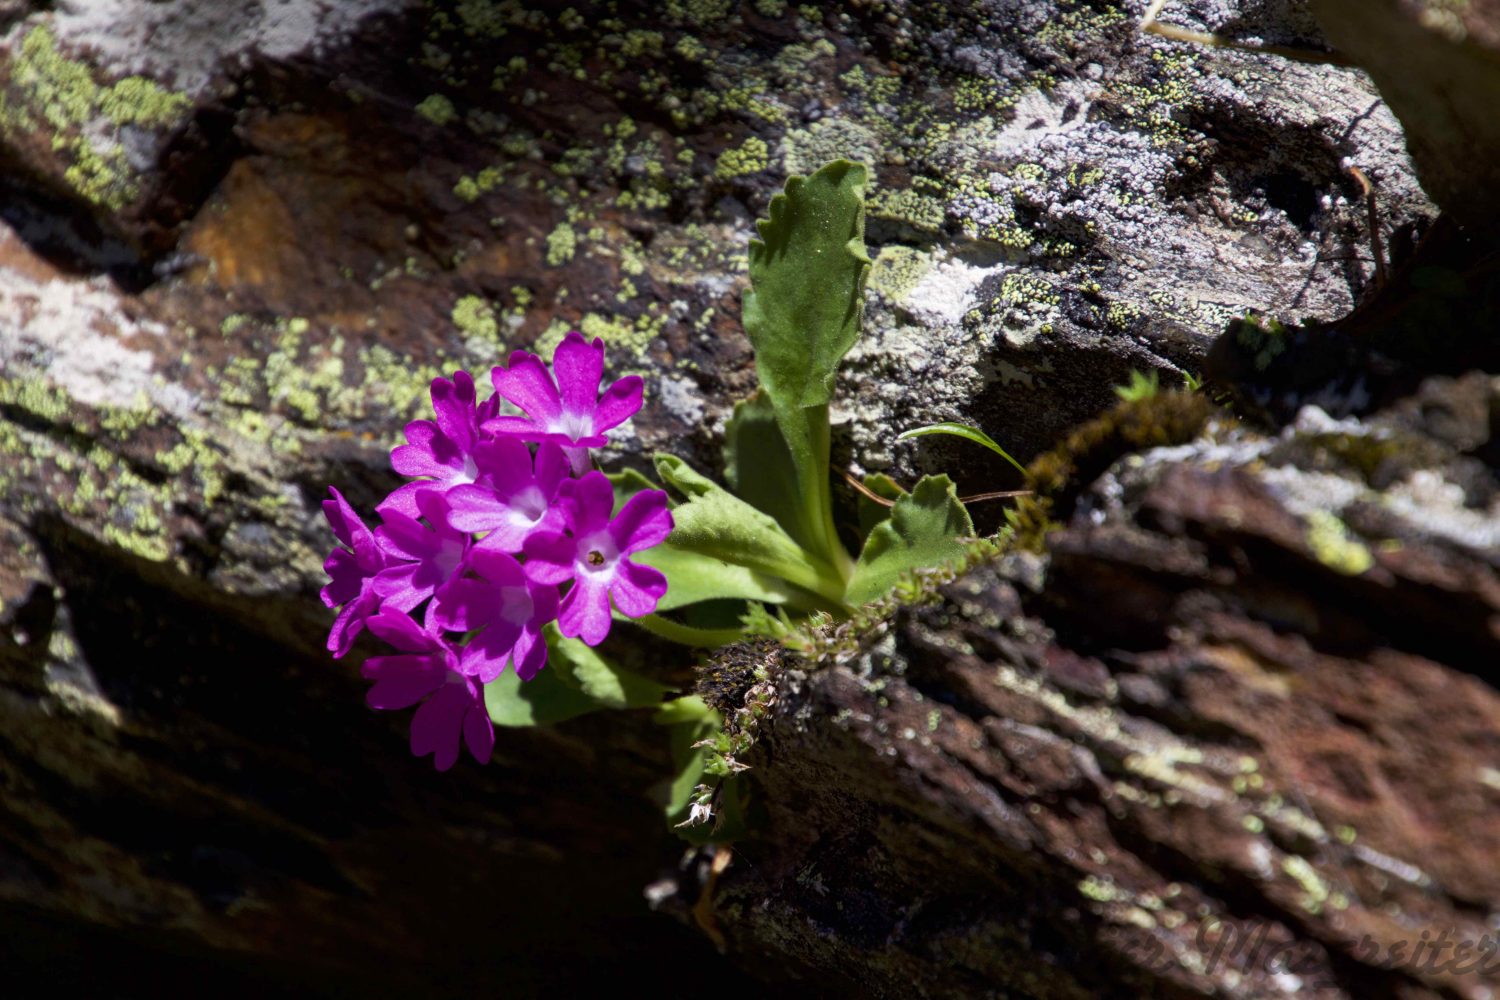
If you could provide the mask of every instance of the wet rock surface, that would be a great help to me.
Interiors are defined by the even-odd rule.
[[[894,442],[899,430],[962,419],[1028,459],[1111,403],[1132,368],[1197,371],[1211,339],[1246,310],[1289,318],[1343,316],[1373,274],[1364,207],[1344,157],[1376,179],[1387,237],[1430,218],[1399,127],[1360,72],[1219,52],[1139,36],[1140,3],[851,4],[837,9],[775,1],[574,4],[180,0],[0,4],[0,935],[31,966],[107,981],[139,949],[164,957],[165,977],[233,960],[271,986],[397,994],[432,990],[434,966],[456,984],[505,984],[524,993],[702,962],[709,951],[690,931],[644,911],[640,891],[675,855],[649,790],[667,773],[665,741],[640,718],[588,718],[548,731],[503,733],[492,767],[434,777],[403,745],[402,722],[370,716],[354,669],[322,654],[321,560],[330,544],[317,507],[329,483],[366,510],[394,484],[385,454],[425,405],[428,382],[458,367],[486,370],[512,348],[547,349],[571,327],[608,342],[612,367],[647,378],[647,408],[615,442],[611,461],[642,465],[659,448],[712,470],[724,417],[753,384],[749,347],[737,321],[752,222],[788,174],[842,154],[870,161],[868,328],[836,397],[839,458],[905,479],[951,471],[965,492],[1016,486],[1014,474],[962,445]],[[986,699],[1000,653],[935,654],[920,636],[967,634],[966,615],[1041,623],[1071,652],[1052,666],[1101,710],[1146,716],[1199,751],[1255,757],[1287,795],[1312,767],[1302,749],[1256,746],[1292,722],[1246,694],[1306,676],[1313,719],[1339,671],[1319,657],[1362,663],[1360,627],[1383,641],[1416,600],[1429,618],[1363,668],[1397,688],[1458,712],[1443,752],[1493,763],[1493,390],[1464,381],[1464,412],[1442,423],[1447,396],[1385,411],[1396,444],[1359,455],[1422,455],[1345,493],[1318,495],[1319,423],[1264,438],[1259,462],[1307,474],[1267,514],[1268,540],[1244,540],[1186,499],[1246,504],[1271,475],[1258,467],[1221,482],[1201,453],[1076,487],[1082,497],[1048,569],[1048,604],[1003,576],[981,574],[953,591],[947,625],[924,609],[901,619],[898,658],[978,695],[922,703],[939,732],[1064,729],[1035,704],[1013,720]],[[1025,985],[992,957],[1071,956],[1115,935],[1127,981],[1206,989],[1130,961],[1121,901],[1085,898],[1067,918],[1078,883],[1104,877],[1151,894],[1160,876],[1179,879],[1211,913],[1255,913],[1261,887],[1226,839],[1232,892],[1132,803],[1126,848],[1079,833],[1106,861],[1062,859],[1020,793],[996,782],[991,749],[931,777],[947,798],[934,806],[913,741],[880,743],[911,706],[871,694],[846,666],[811,675],[782,700],[802,729],[757,768],[773,852],[729,870],[714,909],[733,958],[785,957],[798,975],[846,975],[840,936],[864,948],[867,984],[888,984],[950,954],[973,989],[1069,983],[1059,965]],[[1438,807],[1414,723],[1390,730],[1384,776],[1364,819],[1380,849],[1440,881],[1433,912],[1478,868],[1481,830],[1438,871],[1435,842],[1375,816]],[[1165,796],[1103,744],[1055,736],[1059,774],[1078,752],[1094,756],[1105,780],[1052,775],[1058,804],[1097,784],[1092,822],[1102,830],[1130,788]],[[1009,889],[906,916],[913,934],[837,921],[838,904],[875,913],[921,876]],[[1320,42],[1300,5],[1213,3],[1178,19],[1288,44]],[[1282,875],[1265,891],[1286,931],[1337,949],[1330,907],[1300,912]],[[1308,525],[1360,576],[1292,575]],[[1266,863],[1342,877],[1342,855],[1277,844]],[[1453,831],[1493,808],[1492,792],[1454,771]],[[819,841],[858,868],[818,885],[793,862]],[[1327,619],[1353,646],[1289,652],[1277,644]],[[1265,569],[1271,627],[1230,599]],[[1257,813],[1185,807],[1215,835]],[[1497,907],[1485,878],[1468,879],[1464,919]],[[897,864],[880,840],[924,833],[926,847]],[[1419,642],[1440,621],[1460,651],[1447,660]],[[1217,703],[1183,678],[1233,676]],[[66,961],[84,942],[109,958],[89,971]],[[1290,552],[1247,571],[1236,552]],[[1096,605],[1129,598],[1131,612],[1102,619]]]

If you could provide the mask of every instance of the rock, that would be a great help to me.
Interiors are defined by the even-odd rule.
[[[737,312],[752,224],[789,172],[846,153],[873,161],[869,326],[838,387],[839,459],[903,479],[946,467],[966,490],[1011,487],[1013,474],[962,444],[894,443],[898,430],[947,418],[975,422],[1024,459],[1109,406],[1130,369],[1194,370],[1226,320],[1246,312],[1331,319],[1348,312],[1371,272],[1360,192],[1339,165],[1351,157],[1378,180],[1387,229],[1409,228],[1434,211],[1416,186],[1396,123],[1359,72],[1192,49],[1141,36],[1119,8],[1060,0],[943,5],[869,2],[834,11],[767,0],[542,4],[60,2],[0,12],[0,153],[8,194],[0,245],[0,769],[7,791],[0,845],[0,922],[34,968],[89,947],[101,961],[69,969],[78,991],[114,990],[135,949],[179,957],[182,981],[229,961],[256,987],[422,992],[434,967],[479,987],[584,989],[700,957],[677,925],[644,913],[639,892],[674,855],[649,791],[667,772],[663,734],[640,717],[591,717],[544,732],[503,733],[495,766],[436,776],[406,755],[401,723],[364,712],[356,671],[323,655],[322,560],[331,543],[316,506],[333,483],[365,511],[395,483],[385,457],[438,374],[487,368],[515,348],[546,350],[573,326],[607,340],[612,371],[644,374],[649,406],[615,442],[610,462],[641,465],[660,448],[714,470],[723,419],[754,379]],[[759,766],[763,804],[777,817],[813,793],[840,800],[807,775],[871,767],[867,739],[812,712],[865,690],[842,669],[812,675],[784,701],[806,719],[807,765]],[[1065,890],[1086,876],[1048,854],[1003,796],[939,768],[957,814],[990,878]],[[719,920],[735,958],[798,952],[793,969],[827,969],[801,926],[733,909],[755,892],[737,864]],[[1447,593],[1486,593],[1470,556],[1428,557],[1400,571]],[[1228,3],[1248,29],[1274,39],[1313,31],[1273,5]],[[1184,704],[1171,674],[1139,669],[1127,686],[1166,711]],[[1480,656],[1477,604],[1428,598]],[[1081,648],[1059,668],[1091,692],[1110,680],[1094,649]],[[918,772],[862,771],[897,806]],[[1453,500],[1444,473],[1409,486],[1411,504]],[[1337,562],[1358,565],[1358,548],[1324,522]],[[1114,873],[1123,884],[1151,885],[1150,860]],[[883,706],[858,693],[870,727],[891,727]],[[871,878],[868,908],[908,883]],[[924,917],[963,935],[963,907]],[[1060,772],[1074,752],[1036,735]],[[878,833],[873,804],[850,845]],[[884,982],[919,966],[893,954]],[[392,955],[388,967],[368,962],[372,940]],[[689,682],[687,661],[668,664],[669,681]],[[577,940],[591,941],[591,966],[576,963]],[[1026,622],[1053,615],[1027,597]],[[1019,942],[1025,921],[994,932]]]
[[[1128,451],[1081,494],[1050,543],[1043,585],[1021,555],[969,574],[871,634],[836,636],[818,657],[769,659],[776,696],[748,773],[768,817],[718,882],[712,914],[732,953],[787,980],[877,996],[1265,996],[1288,991],[1342,997],[1485,997],[1500,981],[1492,956],[1499,902],[1495,733],[1500,732],[1500,479],[1472,454],[1491,445],[1500,379],[1432,379],[1415,400],[1366,421],[1335,421],[1309,406],[1294,426],[1271,436],[1213,418],[1190,442]]]
[[[1402,121],[1424,188],[1445,211],[1464,224],[1486,231],[1500,218],[1500,128],[1492,111],[1500,92],[1500,4],[1487,0],[1450,4],[1413,0],[1312,0],[1312,7],[1332,42],[1370,72],[1382,95]]]

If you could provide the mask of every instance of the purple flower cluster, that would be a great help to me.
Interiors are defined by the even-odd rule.
[[[613,518],[614,494],[608,477],[592,469],[589,451],[642,405],[642,379],[623,377],[600,393],[604,355],[603,341],[588,342],[575,330],[557,347],[551,369],[533,354],[519,351],[491,373],[495,394],[480,403],[468,372],[434,380],[431,393],[435,419],[411,422],[391,456],[394,470],[412,479],[375,507],[382,523],[372,531],[335,488],[322,507],[339,544],[324,562],[330,581],[320,594],[326,606],[339,609],[327,645],[335,657],[345,656],[364,629],[399,651],[367,659],[361,671],[373,683],[366,700],[374,709],[404,709],[420,703],[411,725],[411,749],[418,757],[431,753],[438,771],[453,766],[464,743],[479,762],[488,761],[495,739],[481,689],[510,666],[522,680],[532,680],[548,661],[542,627],[556,620],[561,634],[596,646],[609,634],[612,607],[630,618],[653,613],[668,586],[662,573],[629,557],[665,540],[674,526],[664,491],[636,492]],[[500,415],[501,398],[524,411],[522,416]]]

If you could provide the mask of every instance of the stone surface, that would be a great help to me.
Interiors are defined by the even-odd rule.
[[[547,348],[573,326],[608,341],[612,367],[646,376],[648,409],[616,439],[610,461],[639,464],[663,448],[713,470],[723,418],[753,382],[737,312],[751,227],[787,174],[842,154],[870,160],[875,179],[868,231],[874,264],[866,333],[838,386],[839,461],[906,479],[942,467],[967,491],[1014,486],[1014,473],[963,443],[893,442],[900,429],[947,418],[975,422],[1024,459],[1109,405],[1131,368],[1196,371],[1211,339],[1242,312],[1333,320],[1350,310],[1372,274],[1359,189],[1339,165],[1348,157],[1377,179],[1388,236],[1430,217],[1393,118],[1360,72],[1184,47],[1135,32],[1143,5],[1034,0],[798,6],[770,0],[552,5],[301,0],[225,3],[61,0],[0,6],[0,644],[0,770],[6,785],[0,834],[0,939],[34,964],[88,976],[65,958],[87,942],[105,978],[143,948],[187,979],[230,958],[272,986],[406,993],[427,988],[435,966],[463,985],[582,989],[677,963],[709,969],[701,941],[645,910],[639,893],[675,855],[648,791],[666,772],[666,741],[640,717],[583,719],[544,733],[503,733],[495,766],[437,776],[405,754],[401,723],[364,712],[355,670],[322,655],[321,561],[330,543],[316,507],[331,482],[365,510],[394,483],[385,456],[438,373],[489,367],[512,348]],[[1317,42],[1315,25],[1297,5],[1214,2],[1182,17],[1287,43]],[[797,969],[828,968],[792,921],[775,948],[740,882],[718,919],[738,958],[798,952]],[[941,827],[1001,831],[988,879],[1015,867],[1062,891],[1094,870],[1026,859],[1003,798],[984,821],[942,811]],[[868,739],[812,726],[806,768],[764,768],[766,807],[791,809],[825,739],[862,769]],[[1436,557],[1402,571],[1435,587],[1483,589],[1476,568]],[[806,681],[804,707],[863,691],[837,669]],[[1442,479],[1407,483],[1408,521],[1453,495]],[[1466,553],[1491,515],[1458,516],[1450,524]],[[1460,700],[1460,681],[1434,680],[1431,697]],[[1466,629],[1477,610],[1430,601]],[[1077,650],[1080,675],[1097,676],[1096,650]],[[963,907],[932,917],[961,937]],[[665,667],[672,682],[691,683],[686,659]],[[589,940],[593,967],[576,964],[577,940]]]
[[[1426,189],[1443,210],[1465,224],[1487,230],[1500,218],[1500,167],[1500,131],[1491,101],[1500,81],[1500,4],[1492,0],[1377,0],[1312,0],[1312,7],[1331,41],[1367,69],[1407,131],[1409,147]]]
[[[1017,555],[949,585],[939,601],[814,659],[769,660],[776,697],[749,774],[767,818],[718,882],[713,913],[733,952],[788,978],[876,996],[1171,996],[1488,997],[1498,986],[1500,757],[1500,479],[1473,454],[1492,445],[1500,379],[1433,379],[1414,400],[1366,421],[1335,422],[1314,407],[1274,436],[1213,420],[1187,443],[1128,451],[1075,500],[1043,566]]]

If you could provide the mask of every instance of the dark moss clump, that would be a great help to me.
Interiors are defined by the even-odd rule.
[[[696,691],[708,705],[728,717],[744,706],[748,691],[763,678],[766,664],[781,648],[779,643],[769,638],[733,644],[722,649],[700,668]]]
[[[1165,392],[1144,399],[1121,402],[1101,416],[1076,428],[1055,448],[1036,457],[1027,469],[1027,484],[1035,493],[1020,500],[1008,518],[1019,545],[1035,551],[1043,550],[1046,532],[1070,516],[1080,494],[1120,458],[1142,449],[1183,444],[1195,439],[1209,418],[1221,411],[1201,393]]]

